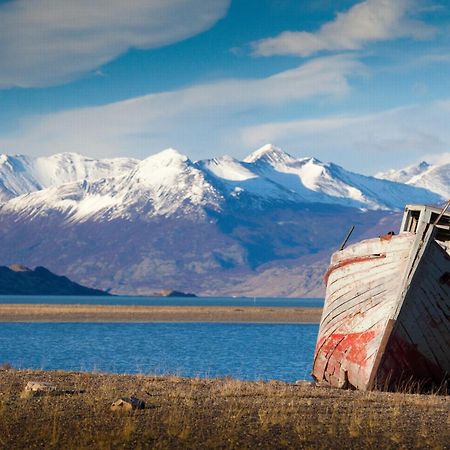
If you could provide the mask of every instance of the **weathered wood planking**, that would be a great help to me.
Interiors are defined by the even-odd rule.
[[[450,366],[450,243],[446,241],[449,213],[444,216],[437,226],[431,225],[440,209],[419,205],[406,208],[401,234],[366,240],[333,254],[330,266],[324,277],[327,286],[325,302],[317,341],[312,374],[316,379],[338,387],[352,386],[362,390],[394,386],[407,380],[415,380],[425,383],[429,382],[438,384],[448,377]],[[441,241],[435,241],[438,234]]]
[[[366,389],[371,375],[377,352],[389,318],[394,310],[401,279],[409,259],[412,244],[417,237],[413,234],[405,234],[386,239],[375,238],[349,247],[343,251],[334,254],[328,275],[326,298],[319,333],[313,370],[315,378],[340,387],[349,384],[360,389]]]
[[[441,281],[443,274],[450,273],[450,257],[432,238],[427,244],[414,272],[410,277],[408,290],[396,317],[396,322],[376,377],[379,383],[386,379],[399,380],[417,379],[424,383],[440,384],[450,372],[450,285]],[[402,364],[397,364],[400,359]]]

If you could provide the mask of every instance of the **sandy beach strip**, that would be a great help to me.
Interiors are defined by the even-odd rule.
[[[322,308],[286,307],[245,307],[181,306],[132,306],[98,305],[26,304],[0,304],[0,322],[245,322],[268,323],[319,323]]]

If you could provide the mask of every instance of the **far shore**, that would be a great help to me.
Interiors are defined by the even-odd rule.
[[[105,305],[24,304],[0,304],[0,322],[237,322],[272,323],[319,323],[323,308],[289,307],[277,307],[197,306],[129,306]]]

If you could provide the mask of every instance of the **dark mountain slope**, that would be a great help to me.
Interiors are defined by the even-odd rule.
[[[100,290],[88,288],[73,282],[64,276],[58,276],[43,267],[37,267],[33,270],[23,266],[14,264],[9,267],[4,266],[0,266],[0,295],[105,295],[109,295],[108,293]]]
[[[327,264],[331,252],[338,247],[351,224],[357,225],[352,239],[398,229],[399,214],[382,211],[366,211],[334,205],[310,205],[273,205],[266,209],[234,209],[219,215],[210,212],[203,220],[165,217],[146,219],[96,221],[68,223],[59,215],[37,216],[30,220],[22,220],[16,215],[0,215],[0,249],[0,263],[7,264],[20,260],[29,265],[44,265],[51,270],[66,274],[78,282],[115,293],[146,294],[168,288],[199,294],[212,294],[234,295],[243,291],[238,287],[259,276],[257,289],[258,295],[270,294],[297,295],[312,293],[321,295],[321,276],[319,268],[315,273],[302,271],[303,275],[299,277],[298,272],[303,267],[308,267],[308,258],[315,258],[315,264]],[[261,276],[266,270],[275,267],[282,269],[289,278],[290,289],[270,271]],[[251,289],[245,289],[246,295],[256,293]]]

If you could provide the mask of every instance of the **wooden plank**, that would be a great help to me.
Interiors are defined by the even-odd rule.
[[[437,377],[443,367],[447,367],[450,356],[448,330],[449,326],[450,287],[439,285],[438,281],[443,269],[450,272],[450,250],[445,251],[434,242],[435,230],[427,222],[433,212],[424,207],[415,233],[403,233],[388,239],[370,239],[350,246],[332,256],[326,293],[326,299],[320,326],[314,361],[313,374],[316,378],[325,380],[332,385],[340,387],[348,383],[360,389],[370,389],[390,371],[401,372],[402,368],[414,375],[414,357],[418,358],[418,371],[422,375]]]

